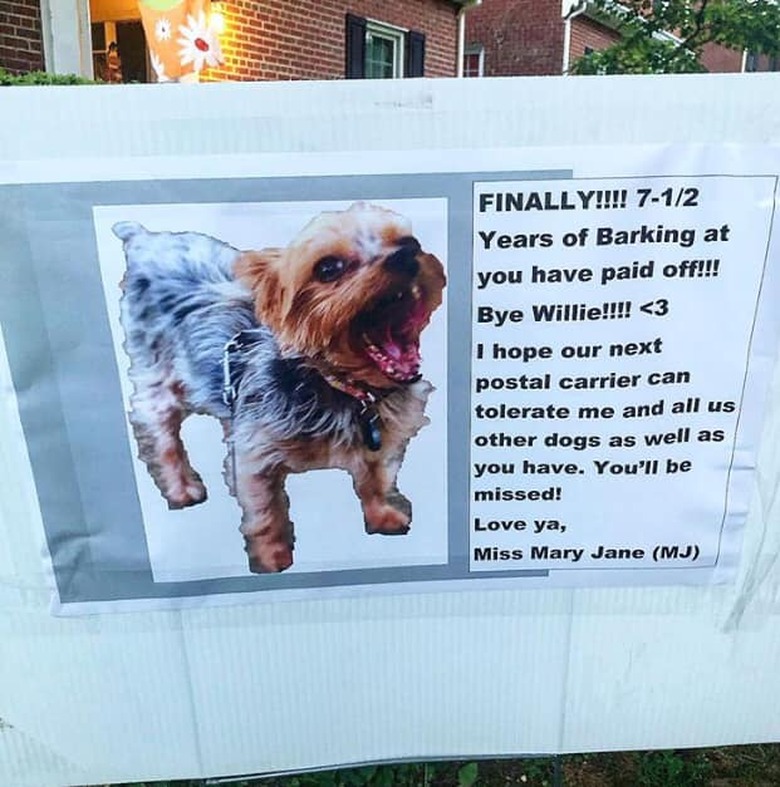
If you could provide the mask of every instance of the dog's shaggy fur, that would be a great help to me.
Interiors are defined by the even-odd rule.
[[[135,222],[120,222],[112,229],[123,242],[127,262],[121,312],[133,386],[130,417],[141,457],[171,509],[203,503],[207,490],[190,463],[180,437],[181,422],[191,413],[205,413],[220,419],[229,446],[224,475],[243,512],[241,528],[252,572],[278,572],[292,565],[293,533],[284,486],[286,475],[321,468],[342,468],[351,474],[368,533],[406,533],[411,520],[411,505],[396,489],[396,479],[408,442],[426,422],[424,411],[431,386],[419,377],[419,336],[441,301],[445,279],[441,262],[421,250],[406,219],[381,207],[357,203],[346,211],[320,214],[286,248],[244,253],[214,238],[196,233],[149,232]],[[230,376],[236,399],[228,404],[223,397],[225,348],[234,338],[238,347],[230,356]],[[366,436],[367,417],[375,431],[375,441]]]

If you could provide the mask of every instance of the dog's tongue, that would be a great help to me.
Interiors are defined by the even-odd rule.
[[[406,383],[419,375],[420,359],[419,348],[416,341],[410,341],[401,336],[395,335],[390,327],[386,327],[381,336],[373,336],[366,344],[366,353],[377,366],[381,372],[391,379]]]
[[[409,383],[419,378],[421,361],[419,349],[419,335],[427,320],[428,315],[425,304],[418,291],[410,290],[397,304],[393,303],[394,309],[383,319],[378,320],[363,334],[364,352],[386,377],[398,382]]]

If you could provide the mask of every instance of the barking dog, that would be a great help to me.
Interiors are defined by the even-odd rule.
[[[396,480],[408,442],[427,421],[424,411],[431,386],[420,378],[419,338],[440,303],[446,278],[440,261],[422,250],[405,217],[379,207],[356,202],[348,211],[324,213],[312,221],[287,247],[243,252],[208,236],[196,233],[149,232],[135,222],[119,222],[112,230],[123,242],[126,262],[121,311],[133,389],[130,417],[140,456],[171,509],[203,503],[207,492],[180,439],[180,425],[190,413],[210,414],[221,421],[228,449],[224,478],[243,511],[241,528],[252,572],[279,572],[291,566],[294,537],[285,487],[286,475],[324,468],[341,468],[351,475],[369,533],[406,534],[411,520],[411,504],[397,491]]]

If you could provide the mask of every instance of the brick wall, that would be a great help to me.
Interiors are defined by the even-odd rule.
[[[700,61],[706,70],[713,73],[719,73],[740,72],[742,67],[742,60],[743,56],[741,51],[730,49],[717,44],[707,44],[703,49]]]
[[[0,0],[0,67],[14,73],[21,73],[33,70],[43,70],[44,62],[39,0]]]
[[[586,47],[596,51],[604,49],[619,40],[619,35],[614,31],[582,15],[572,19],[571,24],[570,63],[574,64],[576,60],[585,54]]]
[[[457,42],[457,6],[446,0],[301,0],[292,4],[286,0],[227,0],[222,6],[226,29],[220,38],[226,62],[224,68],[204,71],[201,81],[234,80],[332,79],[345,77],[345,20],[347,12],[385,23],[422,32],[426,35],[425,77],[455,76],[456,70]]]
[[[466,13],[466,41],[468,47],[482,46],[484,50],[484,76],[541,75],[561,75],[563,56],[564,23],[561,16],[561,0],[483,0],[482,5],[469,9]]]

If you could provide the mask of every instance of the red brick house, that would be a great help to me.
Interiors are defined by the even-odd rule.
[[[605,48],[618,39],[620,34],[599,20],[587,3],[580,0],[484,0],[480,6],[470,9],[466,17],[466,39],[464,69],[466,76],[560,75],[568,72],[569,65],[588,52]],[[705,47],[701,61],[707,70],[713,72],[729,72],[775,70],[768,58],[754,58],[745,53],[710,44]]]
[[[0,0],[0,66],[15,73],[44,69],[44,63],[40,0]]]
[[[459,62],[458,33],[463,11],[473,0],[250,0],[224,0],[212,3],[225,24],[220,40],[225,62],[221,68],[203,71],[202,81],[300,79],[423,76],[455,76]],[[103,75],[110,42],[117,41],[125,82],[154,81],[136,0],[0,0],[0,67],[15,72],[43,69],[59,73],[76,73],[86,76]]]

